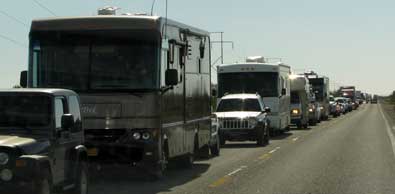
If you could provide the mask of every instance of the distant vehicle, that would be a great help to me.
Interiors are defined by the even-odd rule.
[[[346,102],[348,106],[347,107],[348,112],[350,112],[354,110],[354,105],[356,104],[353,104],[352,100],[349,98],[345,98]]]
[[[304,76],[302,75],[291,75],[290,77],[291,89],[291,104],[290,108],[291,112],[291,123],[296,125],[299,128],[308,128],[309,122],[309,107],[310,87],[308,79]]]
[[[342,114],[342,110],[341,106],[338,102],[337,103],[335,99],[332,95],[329,97],[330,109],[330,113],[333,117],[337,117],[341,115]]]
[[[347,114],[345,113],[349,112],[349,105],[346,98],[342,97],[335,97],[334,99],[336,103],[340,105],[342,114]]]
[[[248,140],[253,141],[257,141],[257,145],[263,146],[269,144],[270,135],[269,134],[269,122],[267,118],[267,114],[270,113],[270,108],[265,107],[261,97],[257,94],[231,94],[222,97],[219,102],[218,106],[215,113],[218,118],[220,125],[219,129],[220,139],[221,145],[224,145],[227,140],[232,141],[243,141]]]
[[[91,162],[99,165],[103,163],[134,164],[153,177],[161,177],[169,161],[175,161],[185,167],[191,167],[195,156],[209,155],[209,145],[213,135],[211,120],[211,93],[210,38],[209,32],[165,18],[157,16],[125,15],[101,15],[97,16],[68,17],[33,20],[30,35],[30,54],[28,87],[55,87],[72,89],[80,94],[86,130],[86,144]]]
[[[321,109],[318,107],[320,107],[319,102],[316,101],[315,95],[311,87],[311,83],[310,86],[310,91],[309,102],[310,100],[309,107],[309,125],[315,126],[315,125],[321,121]]]
[[[351,102],[351,104],[353,108],[353,110],[356,110],[359,106],[359,101],[357,101],[358,97],[359,96],[361,95],[359,90],[359,93],[357,93],[355,86],[342,86],[340,89],[340,91],[343,97],[349,98]]]
[[[219,65],[217,72],[218,72],[218,93],[220,98],[226,94],[243,93],[258,93],[262,98],[266,105],[271,108],[271,112],[268,116],[270,123],[271,131],[274,133],[282,132],[289,129],[290,121],[290,83],[289,79],[290,71],[290,67],[281,63],[279,64],[266,63],[263,57],[257,57],[253,58],[249,58],[246,63],[226,64]]]
[[[313,72],[312,72],[304,74],[308,77],[309,81],[313,88],[313,92],[314,92],[316,97],[316,101],[319,102],[319,107],[321,110],[321,120],[327,120],[329,117],[330,112],[329,107],[329,78],[324,76],[320,76]]]
[[[378,99],[377,95],[374,95],[372,99],[371,100],[371,104],[377,104],[378,103]]]
[[[78,95],[74,92],[69,90],[55,89],[11,89],[9,90],[0,90],[0,188],[0,193],[12,193],[11,191],[18,193],[50,193],[53,191],[61,192],[66,191],[77,194],[86,194],[88,189],[88,181],[87,150],[84,145],[84,135]],[[6,192],[1,190],[7,188]]]

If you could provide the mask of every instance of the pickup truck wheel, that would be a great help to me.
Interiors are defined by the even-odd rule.
[[[265,127],[261,126],[263,127],[260,127],[257,131],[257,144],[258,146],[262,146],[266,145],[266,136],[265,132],[266,134],[265,130],[266,131]]]
[[[34,184],[34,193],[37,194],[50,194],[51,192],[51,182],[49,177],[49,173],[48,173],[41,178],[42,179],[37,180]]]
[[[77,175],[74,181],[74,185],[75,185],[71,192],[71,194],[87,194],[88,192],[88,169],[85,163],[81,163],[83,164],[80,164],[77,170]]]
[[[265,132],[264,141],[265,145],[268,145],[270,142],[270,134],[268,126],[265,127]]]
[[[224,146],[226,143],[226,139],[220,136],[219,138],[220,142],[220,146]]]
[[[220,140],[218,135],[216,135],[216,140],[215,144],[210,146],[210,151],[212,156],[219,156],[220,154]]]

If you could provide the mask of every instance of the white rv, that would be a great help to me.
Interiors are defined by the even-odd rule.
[[[310,89],[309,80],[303,75],[292,75],[290,76],[291,90],[291,103],[290,107],[291,111],[291,123],[296,125],[299,128],[307,128],[309,124],[309,117]]]
[[[290,121],[290,82],[289,78],[290,72],[290,67],[280,63],[273,64],[273,63],[266,63],[263,57],[254,57],[246,59],[248,61],[244,63],[228,64],[223,64],[218,66],[218,97],[222,97],[226,94],[245,93],[259,93],[263,100],[263,102],[272,110],[268,117],[270,121],[271,130],[275,133],[289,129]]]

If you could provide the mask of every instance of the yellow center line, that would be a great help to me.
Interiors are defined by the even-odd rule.
[[[264,160],[270,158],[270,154],[268,153],[266,153],[259,157],[260,160]]]
[[[217,187],[222,185],[230,181],[231,180],[231,176],[227,175],[226,175],[222,177],[217,180],[208,186],[211,188]]]

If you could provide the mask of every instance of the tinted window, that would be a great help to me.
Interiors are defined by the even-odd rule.
[[[259,102],[258,99],[223,99],[225,100],[221,100],[218,106],[217,111],[218,112],[223,112],[242,111],[250,111],[259,112],[262,110]]]
[[[42,96],[21,94],[14,94],[10,95],[0,95],[0,127],[20,127],[24,128],[35,127],[42,127],[47,126],[51,124],[51,113],[52,115],[51,106],[51,98],[46,96]]]
[[[258,92],[262,97],[278,97],[278,88],[277,84],[278,80],[278,74],[270,72],[245,72],[241,73],[222,73],[218,75],[218,81],[219,95],[220,97],[227,93],[254,93]]]

